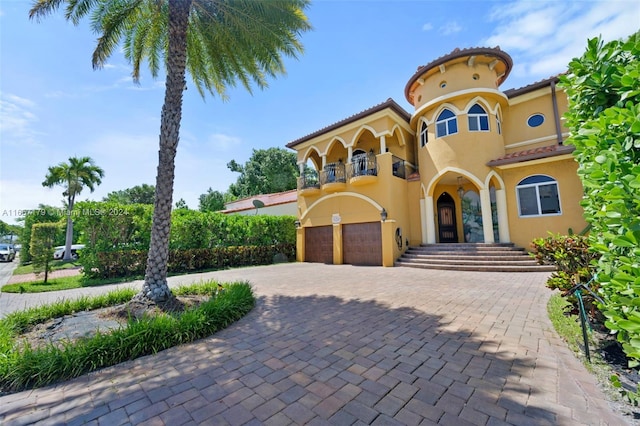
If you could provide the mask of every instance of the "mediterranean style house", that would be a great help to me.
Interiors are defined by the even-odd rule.
[[[415,110],[408,112],[391,99],[287,144],[296,151],[301,174],[297,195],[297,260],[341,264],[391,266],[409,247],[449,243],[510,243],[526,248],[534,238],[556,233],[580,232],[586,226],[580,204],[583,191],[572,152],[575,147],[562,143],[569,133],[560,119],[567,108],[567,96],[556,86],[557,76],[521,88],[501,91],[500,86],[507,78],[513,66],[511,56],[497,47],[458,49],[418,68],[408,81],[403,94]]]

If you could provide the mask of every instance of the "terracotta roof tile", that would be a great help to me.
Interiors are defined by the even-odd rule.
[[[290,142],[285,145],[289,148],[293,148],[297,145],[335,129],[382,110],[386,108],[391,108],[407,122],[409,122],[411,115],[407,112],[390,97],[386,101],[364,110],[312,133]]]
[[[263,202],[265,207],[273,206],[297,201],[297,190],[293,190],[276,193],[258,195],[230,202],[225,205],[225,210],[221,211],[221,213],[230,213],[247,210],[251,210],[256,208],[253,203],[254,200],[258,200]]]
[[[512,98],[516,96],[520,95],[548,86],[553,82],[557,83],[559,79],[559,75],[562,75],[562,73],[557,75],[546,78],[535,82],[519,88],[514,88],[504,91],[504,93],[508,98]]]
[[[527,150],[507,154],[497,159],[488,162],[486,166],[495,166],[515,163],[550,157],[572,153],[575,149],[575,146],[571,145],[559,145],[555,144],[549,146],[539,147]]]

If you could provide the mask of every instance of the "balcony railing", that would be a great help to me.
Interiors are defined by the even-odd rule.
[[[328,163],[320,173],[320,184],[323,185],[334,183],[346,183],[346,176],[345,165],[340,162],[336,163]]]
[[[405,160],[398,158],[400,157],[393,156],[392,159],[392,172],[394,176],[404,179],[406,179],[407,173],[407,167],[405,164]]]
[[[298,190],[313,189],[320,189],[320,184],[317,172],[315,170],[308,172],[306,172],[298,178],[297,182],[297,186]]]
[[[378,174],[377,161],[375,155],[365,154],[361,154],[359,155],[353,156],[351,163],[347,165],[347,177],[350,179],[355,177],[364,176],[377,176]]]

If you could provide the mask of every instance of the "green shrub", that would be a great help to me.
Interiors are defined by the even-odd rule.
[[[567,74],[560,76],[561,85],[568,95],[569,106],[565,119],[572,135],[566,142],[575,145],[574,155],[579,165],[578,172],[585,190],[582,204],[586,220],[591,226],[590,243],[601,255],[598,264],[598,281],[601,287],[600,292],[605,302],[603,313],[607,317],[606,326],[616,334],[633,366],[640,364],[640,240],[640,33],[635,33],[626,40],[615,40],[605,44],[600,37],[589,40],[584,54],[570,62]]]
[[[60,347],[50,344],[43,348],[33,348],[28,345],[16,345],[13,340],[17,334],[35,323],[73,312],[71,305],[78,304],[74,302],[51,309],[47,307],[38,308],[26,313],[11,314],[0,322],[0,392],[24,390],[74,378],[91,371],[150,354],[208,336],[238,320],[252,309],[256,301],[249,283],[235,283],[224,286],[224,291],[216,293],[218,283],[205,283],[202,290],[196,290],[195,294],[211,294],[212,298],[196,307],[181,314],[150,316],[137,320],[130,320],[126,326],[108,333],[99,333],[90,338],[67,343]],[[100,303],[95,303],[86,298],[80,305],[103,305],[105,301],[104,295]],[[176,294],[185,294],[185,290],[176,289]],[[121,301],[120,294],[114,300]]]

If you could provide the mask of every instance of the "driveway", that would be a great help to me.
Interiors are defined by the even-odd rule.
[[[225,281],[250,280],[259,299],[256,308],[243,319],[211,337],[45,388],[0,397],[0,425],[40,424],[149,425],[335,424],[556,425],[620,425],[628,423],[611,408],[592,377],[555,334],[546,314],[546,303],[551,293],[544,285],[548,273],[492,273],[433,271],[405,268],[334,266],[302,263],[257,267],[170,278],[170,285],[213,278]],[[33,298],[4,294],[0,298],[1,312],[59,297],[60,293]],[[88,294],[106,289],[82,289]]]

